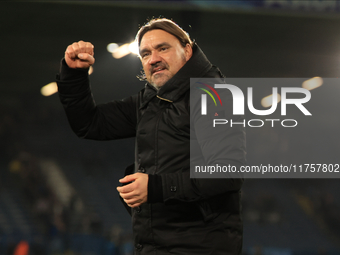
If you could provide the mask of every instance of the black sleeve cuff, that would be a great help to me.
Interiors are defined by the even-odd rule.
[[[89,84],[88,69],[77,69],[69,68],[65,61],[65,59],[62,59],[60,66],[60,73],[58,73],[56,77],[56,81],[58,86],[58,90],[59,94],[68,95],[78,95],[88,91],[89,89]]]
[[[68,67],[64,58],[63,58],[61,62],[60,68],[59,79],[62,80],[73,80],[86,77],[88,74],[88,72],[89,68],[78,68],[76,69]]]
[[[162,181],[162,177],[159,175],[154,174],[154,175],[149,174],[148,187],[148,198],[147,202],[150,203],[158,203],[163,202],[163,192]]]

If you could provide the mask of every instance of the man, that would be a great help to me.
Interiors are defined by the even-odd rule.
[[[211,64],[200,49],[179,26],[167,19],[154,19],[140,29],[136,37],[139,47],[140,57],[147,82],[139,94],[120,100],[101,105],[95,105],[90,89],[87,70],[94,62],[93,51],[94,47],[91,43],[79,41],[67,47],[60,74],[57,78],[60,98],[72,128],[79,137],[90,139],[105,140],[136,137],[135,163],[133,167],[127,168],[126,175],[120,182],[124,185],[117,188],[119,194],[131,211],[136,254],[240,254],[242,245],[242,228],[240,202],[240,191],[243,179],[191,179],[189,171],[190,161],[190,131],[195,130],[195,123],[190,123],[189,112],[189,97],[190,77],[222,77],[221,71]],[[226,131],[230,139],[224,143],[223,157],[216,158],[211,152],[211,141],[206,142],[197,131],[197,143],[202,147],[202,156],[209,158],[209,162],[219,160],[239,166],[244,164],[245,158],[244,132],[242,128],[236,128],[232,131]]]

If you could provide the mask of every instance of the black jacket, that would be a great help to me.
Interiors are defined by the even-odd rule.
[[[190,129],[195,129],[195,124],[191,123],[189,118],[190,110],[189,97],[190,77],[222,77],[220,71],[209,62],[199,47],[195,44],[193,55],[177,74],[157,91],[149,84],[137,95],[131,96],[120,101],[114,101],[106,104],[96,105],[91,95],[87,70],[69,69],[64,62],[60,74],[57,78],[60,98],[72,128],[79,137],[98,140],[107,140],[131,137],[136,137],[135,167],[132,171],[140,171],[149,174],[149,193],[148,202],[139,207],[131,210],[136,254],[224,254],[241,254],[242,240],[242,228],[240,198],[240,190],[244,179],[190,179],[189,169],[190,161]],[[238,166],[245,163],[245,134],[243,128],[238,128],[230,133],[230,138],[225,145],[225,149],[222,159],[225,164],[231,163]],[[198,134],[196,138],[202,149],[202,153],[209,154],[209,147],[211,142],[201,141]],[[209,155],[209,159],[213,163],[216,155]]]

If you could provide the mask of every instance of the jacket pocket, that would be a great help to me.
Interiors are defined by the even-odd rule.
[[[222,214],[227,212],[231,210],[233,208],[232,207],[229,202],[232,202],[230,198],[227,194],[221,194],[208,199],[197,202],[199,208],[205,222],[214,220],[215,219]]]
[[[203,220],[206,222],[214,220],[219,214],[219,211],[214,207],[217,207],[213,205],[211,201],[204,200],[197,203],[201,213],[203,217]]]

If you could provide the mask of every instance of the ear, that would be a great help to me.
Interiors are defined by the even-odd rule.
[[[191,58],[193,52],[192,48],[189,43],[187,43],[184,49],[185,53],[186,62],[187,61]]]

